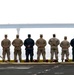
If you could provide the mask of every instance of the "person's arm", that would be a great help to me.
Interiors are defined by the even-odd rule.
[[[7,48],[11,46],[11,42],[12,41],[8,40],[8,45],[5,47]]]
[[[15,40],[13,40],[12,43],[13,46],[15,46]]]
[[[34,40],[31,41],[33,42],[29,45],[32,47],[34,46]]]
[[[40,47],[38,39],[36,42],[36,46],[39,47]]]
[[[23,41],[21,39],[20,41],[20,46],[24,45],[23,44]]]
[[[26,46],[28,46],[26,40],[24,40],[24,46],[28,47]]]
[[[36,46],[38,46],[38,39],[36,42]]]
[[[47,43],[46,44],[46,40],[44,40],[42,47],[45,47]]]
[[[53,45],[52,44],[51,38],[48,43],[49,45]]]
[[[72,39],[70,42],[71,47],[72,46],[73,47],[74,46],[73,41]]]
[[[60,47],[62,47],[62,41],[60,44]]]
[[[3,41],[1,41],[1,45],[3,48]]]
[[[68,41],[68,49],[70,47],[70,43]]]
[[[57,45],[61,44],[60,43],[60,42],[57,38]]]

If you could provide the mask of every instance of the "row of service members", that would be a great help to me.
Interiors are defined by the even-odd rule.
[[[50,38],[48,42],[51,47],[50,51],[51,49],[51,59],[52,63],[54,59],[53,58],[54,54],[55,56],[55,58],[58,63],[58,46],[59,44],[62,49],[62,57],[61,58],[63,59],[61,59],[63,63],[64,57],[64,55],[66,55],[66,59],[69,60],[69,48],[71,44],[72,48],[72,55],[73,55],[72,59],[74,62],[74,39],[72,39],[70,43],[67,41],[67,37],[65,36],[63,41],[60,43],[59,39],[56,38],[56,34],[53,34],[53,37],[51,39]],[[22,59],[21,58],[21,46],[24,44],[26,53],[26,62],[29,62],[29,54],[30,56],[30,60],[32,63],[33,59],[33,55],[34,55],[33,51],[34,51],[33,47],[35,43],[33,39],[31,38],[31,34],[28,34],[28,38],[24,40],[24,43],[23,42],[19,37],[19,35],[16,35],[16,37],[12,42],[13,47],[14,45],[14,60],[16,63],[17,57],[18,54],[19,58],[20,63]],[[37,61],[41,60],[40,59],[40,57],[41,53],[43,57],[43,61],[47,61],[46,60],[45,54],[46,56],[45,48],[46,44],[47,44],[45,39],[43,39],[43,35],[41,34],[40,34],[40,38],[36,41],[37,49]],[[2,51],[3,57],[3,62],[5,61],[5,57],[7,53],[8,62],[9,60],[10,62],[10,50],[11,42],[7,37],[9,36],[5,35],[4,36],[5,38],[1,41],[1,45],[3,49],[3,53]]]

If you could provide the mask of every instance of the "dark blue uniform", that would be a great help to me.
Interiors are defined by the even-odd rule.
[[[26,62],[29,62],[29,54],[30,56],[30,60],[32,63],[33,59],[33,52],[34,40],[30,38],[28,38],[24,41],[24,45],[26,48],[25,47],[26,53]]]
[[[72,61],[74,61],[74,39],[72,39],[70,43],[70,44],[72,47]]]

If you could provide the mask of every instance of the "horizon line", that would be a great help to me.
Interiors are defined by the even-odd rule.
[[[0,28],[74,28],[74,23],[61,23],[63,24],[59,23],[54,23],[50,24],[0,24]]]

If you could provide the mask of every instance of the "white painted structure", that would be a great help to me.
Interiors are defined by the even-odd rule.
[[[0,28],[74,28],[74,24],[0,24]]]

